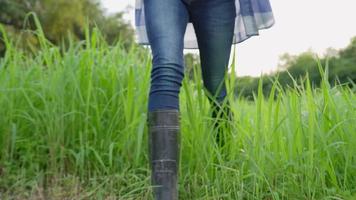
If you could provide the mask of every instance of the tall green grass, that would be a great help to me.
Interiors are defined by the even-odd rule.
[[[87,32],[87,41],[72,43],[64,50],[50,44],[40,30],[36,30],[42,49],[32,54],[16,49],[16,44],[5,37],[7,52],[0,62],[0,199],[151,199],[150,172],[148,162],[146,116],[151,64],[150,53],[135,46],[124,52],[121,42],[112,47],[106,44],[98,31]],[[233,95],[234,74],[227,78],[228,96],[235,119],[226,130],[228,138],[225,149],[219,149],[214,142],[213,120],[210,116],[209,102],[205,94],[199,70],[195,74],[195,81],[184,79],[180,97],[181,119],[181,155],[179,173],[179,194],[182,199],[356,199],[356,94],[349,88],[341,86],[332,87],[324,80],[319,88],[314,88],[309,79],[284,91],[276,80],[270,96],[262,96],[262,81],[253,102]],[[327,74],[319,62],[321,74],[326,78]]]

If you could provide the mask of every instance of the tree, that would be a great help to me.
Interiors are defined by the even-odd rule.
[[[37,14],[47,38],[54,44],[61,44],[67,37],[70,33],[75,40],[82,40],[85,36],[85,28],[88,23],[90,28],[97,26],[101,31],[106,40],[109,44],[113,44],[119,39],[123,42],[125,47],[129,47],[134,41],[134,31],[130,24],[123,19],[123,13],[118,13],[113,15],[107,16],[101,5],[99,0],[78,0],[74,1],[70,0],[0,0],[0,25],[5,26],[6,30],[11,38],[21,40],[20,44],[26,44],[31,43],[32,46],[37,46],[33,36],[26,32],[25,35],[23,29],[28,29],[32,30],[36,28],[30,19],[26,26],[24,24],[26,16],[29,12],[33,12]],[[4,44],[0,42],[0,49],[4,48]]]

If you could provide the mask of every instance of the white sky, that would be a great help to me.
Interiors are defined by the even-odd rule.
[[[262,73],[267,73],[276,69],[279,61],[279,56],[286,52],[294,55],[311,49],[321,55],[330,47],[338,49],[346,47],[350,41],[351,37],[356,36],[356,0],[270,0],[276,22],[272,28],[260,31],[260,36],[256,36],[236,45],[237,73],[238,76],[249,75],[258,76]],[[103,5],[109,13],[122,11],[129,5],[131,8],[125,18],[134,25],[134,8],[135,0],[102,0]]]

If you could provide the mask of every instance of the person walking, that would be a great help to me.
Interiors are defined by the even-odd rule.
[[[149,155],[151,171],[151,183],[154,187],[153,193],[156,200],[178,200],[178,174],[180,147],[180,117],[179,94],[184,76],[184,49],[199,49],[203,82],[213,109],[212,117],[217,117],[218,109],[221,109],[221,104],[226,97],[225,74],[228,68],[229,59],[232,45],[244,41],[252,36],[259,34],[259,30],[271,27],[274,23],[274,18],[269,0],[136,0],[135,13],[135,30],[138,40],[138,44],[150,46],[152,55],[152,67],[150,77],[150,88],[148,102],[148,112],[147,119],[149,134]]]

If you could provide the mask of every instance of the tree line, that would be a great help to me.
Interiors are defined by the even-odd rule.
[[[294,56],[287,54],[282,55],[280,59],[281,63],[278,67],[278,71],[271,74],[263,75],[262,77],[263,81],[262,86],[264,95],[268,95],[271,90],[274,81],[277,80],[284,89],[289,87],[293,88],[295,84],[299,85],[304,83],[307,76],[314,87],[318,87],[322,81],[323,71],[327,71],[327,78],[331,86],[338,84],[347,85],[351,88],[355,89],[356,77],[356,37],[353,37],[347,47],[339,50],[329,48],[324,56],[320,57],[316,56],[316,53],[309,51]],[[243,77],[238,77],[235,84],[235,95],[242,96],[249,98],[253,98],[253,93],[257,93],[259,81],[261,77],[254,77],[247,76]],[[319,66],[321,66],[322,70],[321,72]]]

